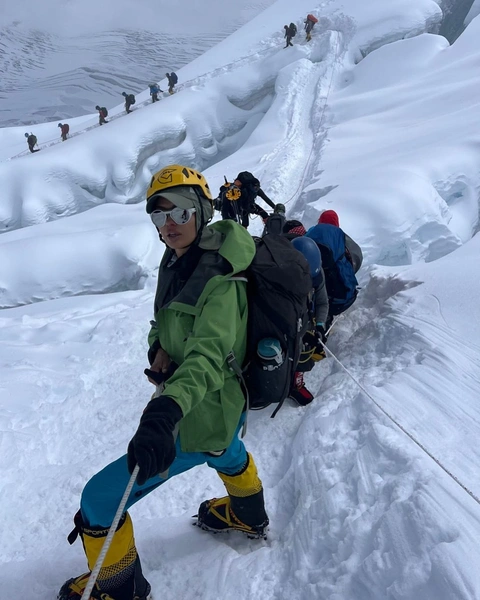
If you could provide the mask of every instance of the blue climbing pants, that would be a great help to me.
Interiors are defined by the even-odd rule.
[[[127,467],[127,456],[124,455],[104,468],[88,481],[83,491],[81,501],[81,513],[85,524],[94,527],[108,528],[113,521],[114,517],[131,476]],[[158,475],[148,480],[141,486],[135,483],[126,506],[126,510],[169,479],[194,467],[205,463],[216,470],[224,474],[233,475],[239,472],[245,465],[247,461],[247,454],[243,442],[237,437],[245,419],[243,414],[231,443],[221,456],[200,452],[182,452],[180,445],[180,435],[176,441],[176,458],[170,467],[166,478],[162,478]]]

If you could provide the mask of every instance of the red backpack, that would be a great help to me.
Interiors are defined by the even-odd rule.
[[[318,19],[313,15],[312,14],[308,14],[306,19],[314,23],[315,25],[318,21]]]

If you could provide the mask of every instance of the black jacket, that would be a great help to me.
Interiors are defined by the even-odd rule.
[[[250,213],[256,212],[253,210],[256,197],[258,196],[268,204],[273,209],[275,208],[275,204],[263,191],[260,186],[260,183],[258,179],[254,177],[252,173],[246,171],[239,173],[236,179],[242,183],[241,191],[242,193],[242,203],[244,210]]]

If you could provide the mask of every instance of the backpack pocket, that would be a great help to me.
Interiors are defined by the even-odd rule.
[[[292,373],[292,362],[279,340],[271,338],[265,338],[259,342],[259,349],[249,365],[245,375],[245,381],[249,391],[249,405],[250,409],[261,409],[271,404],[277,404],[282,402],[288,395],[290,388]],[[275,342],[280,350],[277,356],[266,357],[261,354],[260,347],[264,341],[270,341]]]

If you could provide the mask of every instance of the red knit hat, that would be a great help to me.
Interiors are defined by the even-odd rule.
[[[318,220],[318,223],[329,224],[339,227],[339,220],[338,216],[336,212],[332,210],[325,210],[320,216]]]

